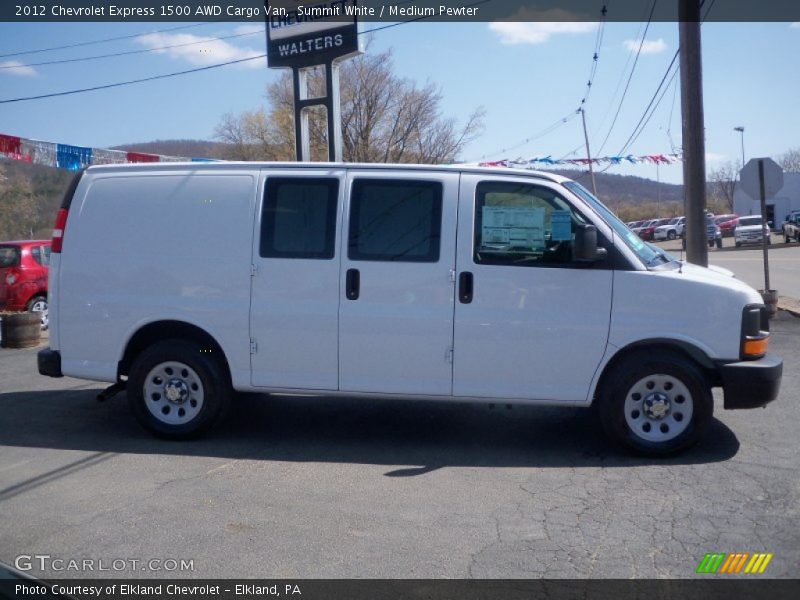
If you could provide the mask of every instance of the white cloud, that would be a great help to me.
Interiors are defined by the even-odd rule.
[[[668,47],[662,38],[657,39],[659,40],[644,40],[643,44],[641,40],[634,40],[630,39],[624,41],[624,46],[630,51],[637,51],[640,44],[642,45],[641,50],[641,54],[656,54],[665,51]]]
[[[572,12],[559,8],[540,10],[527,7],[522,7],[514,14],[510,16],[511,21],[501,21],[489,23],[489,29],[498,35],[502,44],[510,45],[519,44],[542,44],[548,42],[553,35],[566,34],[581,34],[595,31],[599,26],[599,22],[590,22],[586,20],[587,15]]]
[[[10,61],[0,62],[0,75],[5,74],[21,76],[34,76],[38,75],[37,71],[32,67],[26,66],[19,61],[11,60]]]
[[[599,24],[595,22],[491,22],[488,27],[498,35],[502,44],[510,45],[519,44],[542,44],[548,42],[553,35],[564,34],[579,34],[588,33],[596,30]]]
[[[254,57],[263,54],[263,50],[236,46],[225,41],[212,38],[187,34],[175,34],[153,33],[138,37],[137,42],[151,49],[161,48],[165,46],[177,46],[175,47],[156,50],[156,54],[165,54],[175,59],[180,59],[197,66],[204,66]],[[258,60],[253,60],[235,65],[243,68],[262,69],[266,67],[266,58]]]

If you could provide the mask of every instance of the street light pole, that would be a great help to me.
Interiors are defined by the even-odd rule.
[[[744,167],[745,162],[745,158],[744,135],[744,130],[745,130],[743,126],[738,126],[733,129],[741,134],[741,139],[742,161],[742,167]]]

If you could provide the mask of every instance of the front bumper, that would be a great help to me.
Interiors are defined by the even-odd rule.
[[[780,387],[783,366],[783,362],[781,358],[769,354],[758,360],[721,364],[719,368],[724,394],[724,409],[742,409],[762,407],[771,402],[777,397]]]
[[[41,375],[58,378],[63,377],[63,374],[61,368],[61,359],[60,352],[56,350],[53,350],[48,347],[39,351],[37,355],[37,360],[38,370]]]

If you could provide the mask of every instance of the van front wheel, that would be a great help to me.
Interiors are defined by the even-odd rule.
[[[158,436],[173,439],[184,439],[198,436],[213,426],[225,412],[231,393],[225,370],[213,354],[206,353],[196,344],[180,340],[167,340],[153,345],[140,354],[131,368],[127,388],[129,403],[137,419],[147,430]]]
[[[713,413],[713,399],[709,385],[697,365],[682,354],[662,351],[632,357],[616,366],[607,376],[599,398],[601,422],[607,434],[629,448],[643,454],[664,456],[678,453],[694,445],[709,426]]]

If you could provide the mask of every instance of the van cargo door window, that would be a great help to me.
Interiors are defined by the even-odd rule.
[[[335,252],[335,237],[339,180],[334,178],[280,178],[268,178],[261,222],[260,257],[272,258],[317,259],[333,259]]]
[[[414,262],[439,262],[443,191],[441,183],[428,181],[355,179],[353,183],[351,203],[348,248],[348,257],[352,260]]]

